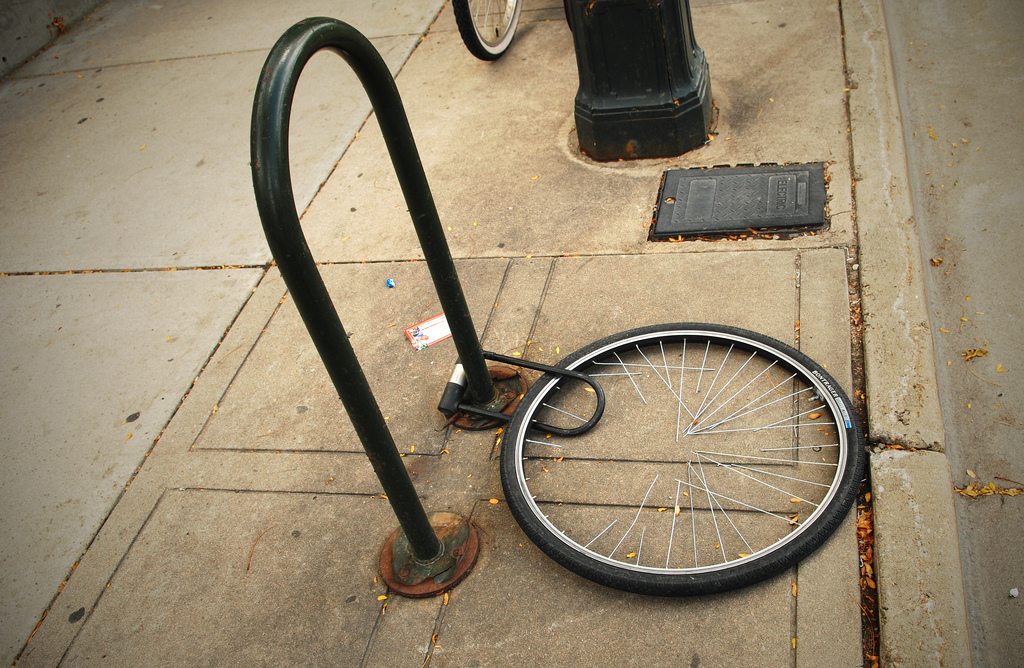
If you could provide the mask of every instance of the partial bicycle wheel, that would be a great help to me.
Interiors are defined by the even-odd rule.
[[[558,364],[598,379],[607,397],[604,415],[593,429],[575,437],[559,437],[535,425],[576,426],[587,420],[596,405],[594,391],[581,381],[546,373],[524,396],[502,441],[501,470],[503,488],[512,513],[529,538],[560,565],[600,584],[635,593],[672,596],[711,594],[750,585],[785,570],[818,548],[842,521],[856,497],[864,470],[863,438],[850,403],[836,381],[803,353],[768,337],[734,327],[694,323],[652,326],[623,332],[588,345]]]
[[[506,51],[513,38],[519,20],[522,4],[521,0],[452,0],[453,8],[460,33],[467,48],[475,56],[483,60],[496,60]]]

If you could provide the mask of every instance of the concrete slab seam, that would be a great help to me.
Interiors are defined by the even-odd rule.
[[[124,561],[127,558],[139,537],[150,521],[166,494],[166,489],[151,507],[144,520],[111,570],[106,580],[106,586],[103,587],[87,609],[86,614],[58,660],[57,665],[63,662],[73,647],[79,636],[85,628],[93,612],[95,611]],[[26,649],[31,641],[31,636],[26,644]]]
[[[794,276],[796,277],[794,295],[794,313],[795,317],[794,328],[794,345],[798,350],[802,350],[800,329],[801,315],[801,287],[802,251],[795,254],[794,261]]]
[[[278,304],[267,317],[263,324],[260,332],[252,342],[245,354],[235,368],[230,378],[224,386],[215,406],[223,402],[233,383],[238,377],[246,363],[265,333],[270,323],[277,314],[288,293],[286,289],[279,299]],[[212,412],[207,414],[206,418],[201,426],[191,440],[189,447],[189,451],[194,451],[196,444],[208,426],[213,416]]]
[[[790,568],[788,572],[789,578],[792,583],[792,590],[793,594],[790,598],[789,602],[790,608],[790,621],[791,655],[792,665],[798,666],[799,634],[799,621],[798,617],[799,609],[799,599],[797,595],[799,591],[799,563]]]
[[[96,531],[82,553],[71,567],[63,582],[43,612],[39,622],[25,644],[26,648],[41,627],[74,573],[101,535],[119,505],[151,456],[173,422],[188,395],[188,391],[179,401],[145,453],[143,453],[134,472],[124,486],[120,488],[118,494],[111,507],[111,511],[103,519]],[[205,362],[198,372],[196,378],[189,388],[190,392],[200,376],[211,363],[231,329],[230,326],[214,345]],[[236,321],[254,294],[250,291],[232,319],[232,324]],[[147,516],[147,520],[152,513],[152,509]],[[90,610],[94,609],[98,598]],[[25,652],[24,646],[19,655]],[[83,272],[87,273],[101,273],[99,272]]]
[[[259,296],[260,287],[266,283],[270,274],[269,267],[265,267],[263,275],[249,293],[204,364],[198,371],[194,380],[182,397],[169,419],[154,442],[153,446],[150,450],[150,454],[155,453],[156,445],[167,437],[172,426],[183,421],[178,419],[179,414],[187,407],[187,400],[194,395],[197,388],[205,387],[206,383],[202,383],[204,378],[209,379],[210,372],[219,371],[219,365],[223,359],[235,351],[226,351],[225,344],[233,333],[238,334],[240,322],[245,315],[247,307],[253,302],[254,296]],[[209,416],[208,414],[199,429],[191,439],[187,439],[192,447],[205,426]],[[232,372],[232,380],[244,362],[244,358]],[[281,297],[277,297],[275,303],[279,303]],[[266,320],[261,327],[266,328]]]
[[[358,128],[335,161],[334,167],[324,176],[313,195],[305,205],[299,217],[300,223],[323,189],[334,174],[343,158],[364,129],[374,113],[371,105],[371,110],[362,121]],[[397,82],[398,78],[413,55],[439,17],[444,8],[443,4],[442,7],[428,25],[427,29],[419,33],[406,33],[398,35],[377,36],[381,37],[390,37],[419,35],[419,39],[413,45],[392,78]],[[255,50],[262,52],[268,50]]]
[[[550,285],[554,275],[557,257],[552,257],[549,266],[544,285],[534,314],[534,318],[527,336],[527,342],[524,348],[523,353],[524,358],[528,356],[529,346],[536,331],[539,320]]]
[[[482,344],[486,340],[494,314],[501,299],[502,292],[504,289],[511,269],[513,260],[509,258],[506,263],[506,265],[494,299],[492,302],[492,307],[489,311],[486,319],[483,325],[482,331],[480,339]]]

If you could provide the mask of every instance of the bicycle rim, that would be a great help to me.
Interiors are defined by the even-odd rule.
[[[753,584],[792,566],[826,540],[852,505],[863,473],[863,442],[847,398],[822,368],[797,350],[756,333],[725,326],[685,323],[634,329],[589,345],[558,364],[596,377],[608,395],[605,413],[595,429],[574,438],[557,437],[531,427],[534,422],[571,427],[586,419],[595,402],[584,383],[548,375],[538,380],[521,402],[502,444],[502,480],[509,507],[530,539],[564,567],[601,584],[644,594],[687,595],[711,593]]]
[[[521,8],[521,0],[453,0],[453,7],[460,33],[467,47],[473,55],[485,60],[493,60],[501,56],[509,46],[514,35],[519,19]]]

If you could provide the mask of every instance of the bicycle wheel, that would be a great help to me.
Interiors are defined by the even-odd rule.
[[[733,327],[694,323],[652,326],[623,332],[586,346],[558,363],[598,379],[607,397],[604,415],[593,429],[576,437],[557,437],[531,427],[535,422],[567,427],[580,424],[594,408],[594,392],[583,382],[547,374],[534,384],[521,402],[501,443],[501,480],[511,512],[530,539],[561,566],[601,584],[635,593],[674,596],[709,594],[747,586],[787,569],[821,545],[841,522],[856,497],[864,470],[863,439],[849,401],[836,382],[817,364],[793,348],[762,335]]]
[[[453,8],[460,33],[467,48],[475,56],[483,60],[496,60],[505,52],[512,40],[518,23],[522,5],[521,0],[452,0]]]

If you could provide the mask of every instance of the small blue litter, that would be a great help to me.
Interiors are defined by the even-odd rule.
[[[394,280],[390,278],[386,280],[386,287],[390,288],[394,288],[395,286],[395,282]]]

